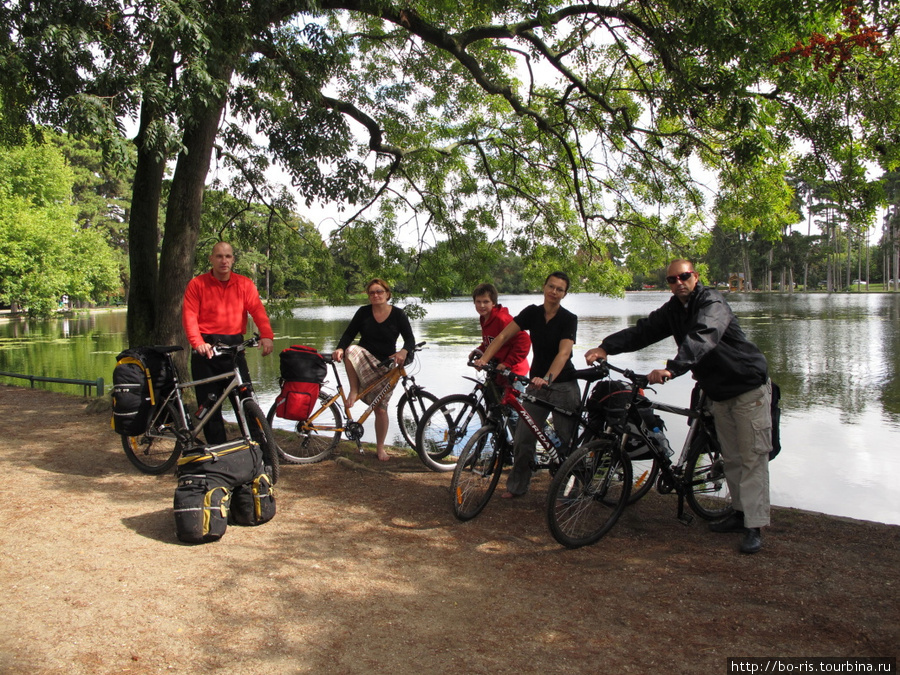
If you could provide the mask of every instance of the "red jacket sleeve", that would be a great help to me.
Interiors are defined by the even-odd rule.
[[[182,312],[182,322],[190,347],[195,348],[204,343],[199,326],[199,313],[201,292],[200,283],[197,277],[189,282],[184,294]]]
[[[505,354],[503,360],[514,372],[516,366],[527,359],[529,353],[531,348],[531,342],[529,334],[524,331],[519,331],[505,346]]]
[[[274,339],[274,333],[269,319],[257,289],[254,284],[250,283],[247,290],[245,300],[245,308],[253,319],[261,338]]]

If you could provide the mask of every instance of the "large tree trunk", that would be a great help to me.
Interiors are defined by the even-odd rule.
[[[195,124],[186,130],[183,138],[184,150],[178,158],[167,205],[165,227],[160,257],[158,297],[155,334],[158,340],[172,344],[186,344],[181,321],[183,293],[193,274],[194,255],[199,236],[203,197],[214,143],[225,102],[223,98],[198,113]]]
[[[152,344],[158,343],[155,332],[158,286],[159,213],[167,158],[163,148],[147,143],[151,125],[165,118],[164,106],[155,95],[145,93],[142,99],[139,127],[135,142],[137,149],[137,160],[132,190],[132,201],[128,220],[129,228],[128,250],[130,275],[129,287],[126,291],[127,305],[127,334],[130,345]],[[171,73],[173,53],[170,46],[156,43],[151,52],[152,69],[160,73]]]
[[[159,237],[158,218],[165,164],[165,159],[154,148],[148,148],[145,142],[147,129],[154,118],[153,106],[145,100],[142,107],[139,131],[135,140],[137,147],[137,161],[134,178],[128,230],[128,247],[130,271],[129,288],[127,292],[127,334],[129,345],[153,344],[155,340],[154,329],[156,313],[158,266],[157,255]]]

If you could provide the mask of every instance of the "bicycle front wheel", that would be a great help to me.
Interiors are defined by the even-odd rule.
[[[635,457],[633,458],[629,452],[629,457],[632,469],[632,486],[628,503],[633,504],[647,494],[653,487],[656,483],[660,471],[658,461],[653,455],[648,456],[648,452],[645,448],[633,453]]]
[[[152,433],[136,436],[122,436],[122,445],[127,458],[141,472],[152,475],[159,475],[165,473],[174,466],[182,452],[183,448],[182,443],[175,438],[173,429],[174,411],[171,404],[167,404],[165,408],[151,423]]]
[[[278,482],[279,475],[279,467],[278,446],[274,439],[274,435],[270,425],[257,402],[252,399],[245,399],[242,404],[248,431],[253,441],[259,445],[262,451],[264,465],[269,468],[273,485]]]
[[[437,397],[421,388],[416,388],[411,395],[404,393],[397,406],[397,420],[406,444],[411,448],[416,448],[416,436],[418,425],[423,418],[427,409],[437,402]]]
[[[277,445],[281,459],[290,464],[309,464],[322,461],[330,457],[339,444],[342,430],[342,416],[336,403],[329,404],[330,396],[320,392],[319,399],[321,412],[311,421],[298,422],[283,420],[291,425],[292,434],[286,438],[281,438]],[[275,406],[274,403],[267,416],[270,425],[275,424]]]
[[[503,457],[506,447],[506,431],[494,424],[483,425],[470,439],[462,452],[455,468],[451,483],[451,491],[453,511],[457,518],[464,521],[474,518],[482,511],[490,499],[498,483],[503,467]]]
[[[627,457],[623,457],[614,440],[599,439],[577,449],[564,463],[554,476],[548,493],[547,508],[548,525],[553,537],[566,548],[576,548],[596,543],[601,538],[613,527],[627,504],[632,483],[631,466]]]
[[[422,462],[433,471],[444,472],[452,471],[456,466],[458,458],[469,439],[484,425],[486,417],[483,408],[474,397],[462,394],[443,397],[426,410],[417,428],[415,448]]]
[[[720,448],[703,432],[694,442],[685,464],[685,472],[690,482],[685,496],[689,506],[700,517],[709,520],[714,520],[726,517],[733,512],[730,493],[724,472],[724,464]]]

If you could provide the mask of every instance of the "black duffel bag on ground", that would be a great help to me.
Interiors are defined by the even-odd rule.
[[[217,447],[214,452],[204,447],[186,454],[178,461],[178,482],[174,497],[174,512],[177,538],[185,543],[204,543],[218,540],[223,536],[229,523],[235,490],[241,493],[250,485],[249,501],[243,494],[237,499],[240,515],[230,521],[242,524],[259,524],[274,517],[274,494],[271,489],[271,472],[264,467],[261,449],[258,444],[240,439]],[[257,487],[260,517],[255,516],[257,509],[252,490],[255,482]]]

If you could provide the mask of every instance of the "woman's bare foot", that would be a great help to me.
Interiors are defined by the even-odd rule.
[[[377,459],[381,461],[387,461],[391,458],[389,456],[384,449],[381,449],[377,450]]]

